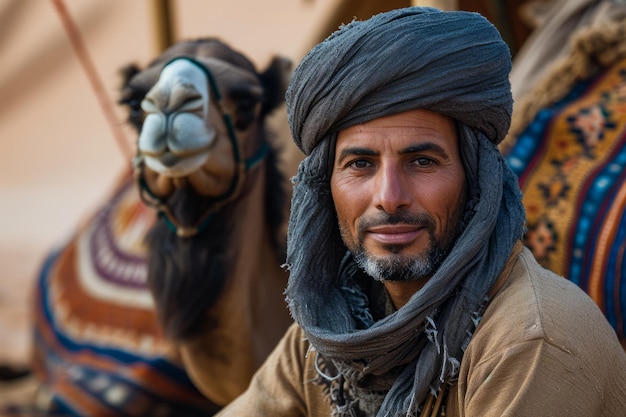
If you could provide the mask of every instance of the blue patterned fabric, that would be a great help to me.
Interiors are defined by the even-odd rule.
[[[621,60],[612,66],[575,85],[566,96],[556,103],[537,112],[533,120],[517,138],[506,159],[513,171],[518,175],[527,212],[528,228],[524,241],[542,265],[573,281],[594,299],[616,331],[624,346],[626,346],[626,191],[626,60]]]

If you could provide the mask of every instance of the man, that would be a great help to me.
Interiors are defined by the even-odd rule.
[[[496,148],[509,128],[512,103],[509,81],[510,52],[494,27],[477,13],[443,12],[427,8],[408,8],[377,15],[364,22],[352,22],[312,49],[296,69],[286,96],[293,139],[306,155],[295,178],[288,238],[287,266],[291,275],[286,294],[295,323],[250,383],[249,389],[222,412],[221,416],[533,416],[623,416],[626,411],[626,357],[613,331],[595,304],[572,283],[540,267],[521,243],[525,216],[517,181]]]

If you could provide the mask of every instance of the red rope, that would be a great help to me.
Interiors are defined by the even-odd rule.
[[[121,128],[110,99],[107,94],[104,86],[87,51],[77,26],[73,21],[63,1],[64,0],[51,0],[57,11],[66,32],[77,56],[86,74],[114,137],[120,150],[127,161],[131,161],[134,152],[125,135]]]

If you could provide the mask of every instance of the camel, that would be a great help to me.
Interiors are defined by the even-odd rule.
[[[110,199],[74,235],[45,261],[35,293],[35,371],[42,383],[38,403],[49,413],[97,416],[212,415],[245,389],[251,377],[291,322],[283,295],[288,273],[283,269],[288,195],[277,142],[265,126],[265,119],[282,103],[292,64],[285,58],[275,57],[263,72],[257,72],[250,60],[216,38],[183,41],[168,49],[144,70],[133,64],[124,68],[119,103],[128,110],[128,123],[137,129],[138,137],[132,175],[124,174]]]
[[[178,342],[183,361],[195,382],[209,397],[224,402],[237,396],[286,328],[288,320],[278,321],[265,312],[286,308],[281,304],[286,272],[281,269],[283,238],[279,235],[284,213],[284,183],[275,163],[277,156],[269,147],[262,122],[265,116],[281,102],[286,84],[282,77],[286,62],[277,58],[261,77],[235,53],[216,41],[193,45],[197,50],[193,59],[186,56],[173,59],[164,66],[155,84],[150,72],[138,74],[128,81],[123,94],[134,98],[148,86],[153,85],[140,103],[145,115],[138,142],[138,154],[135,172],[142,196],[160,212],[161,218],[147,236],[149,255],[148,278],[160,320],[168,337]],[[264,83],[283,87],[275,94]]]

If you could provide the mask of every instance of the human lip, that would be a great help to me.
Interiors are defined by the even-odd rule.
[[[382,225],[368,228],[366,231],[373,239],[381,243],[388,244],[407,244],[415,240],[424,228],[423,226],[406,224],[395,224],[391,225]]]

